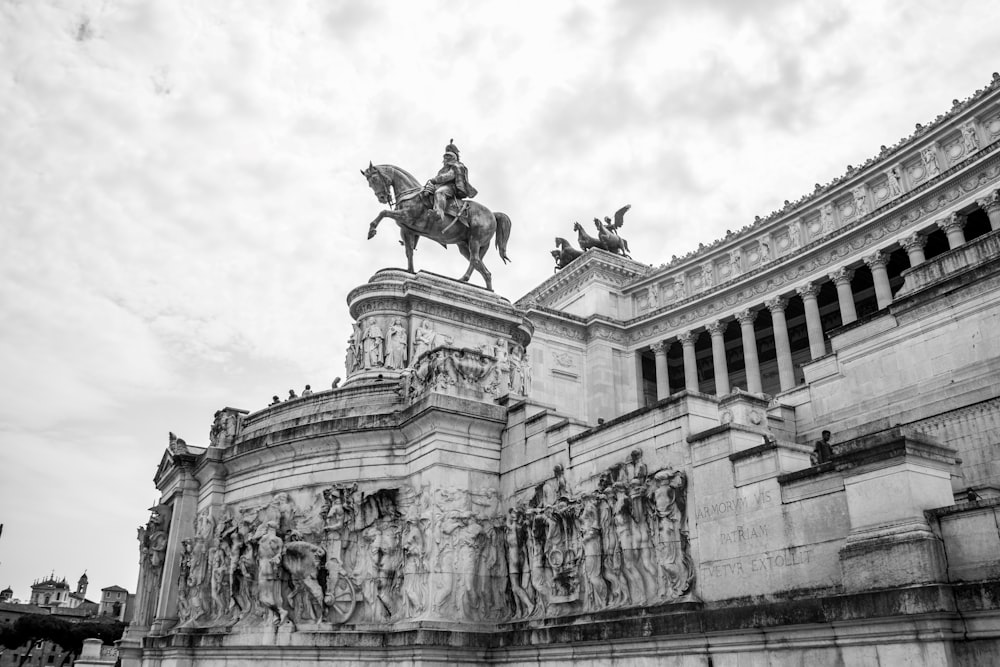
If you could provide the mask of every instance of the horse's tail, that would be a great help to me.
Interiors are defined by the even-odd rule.
[[[508,264],[511,261],[506,254],[506,247],[510,236],[511,228],[511,220],[507,215],[501,212],[496,212],[493,214],[497,224],[496,239],[496,246],[503,261]]]

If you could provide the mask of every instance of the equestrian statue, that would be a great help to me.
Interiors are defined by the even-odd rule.
[[[407,171],[391,164],[373,165],[371,161],[367,169],[361,170],[379,202],[392,206],[392,210],[382,210],[369,226],[368,239],[375,236],[379,222],[386,217],[393,219],[399,226],[410,272],[414,272],[413,253],[419,237],[424,236],[446,246],[456,244],[464,257],[469,260],[469,265],[461,280],[468,281],[474,269],[482,275],[488,290],[493,291],[491,276],[482,259],[488,250],[493,237],[502,260],[507,264],[506,246],[510,236],[511,222],[507,215],[501,212],[493,213],[483,205],[470,200],[478,193],[468,180],[467,168],[459,160],[459,151],[451,139],[445,150],[442,166],[438,173],[423,186]]]

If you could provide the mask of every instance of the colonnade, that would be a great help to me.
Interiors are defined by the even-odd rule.
[[[724,318],[649,345],[655,358],[657,401],[670,396],[667,355],[672,343],[679,342],[683,348],[684,389],[692,391],[699,391],[695,343],[704,331],[710,334],[716,395],[730,394],[731,387],[724,335],[731,322],[739,323],[746,378],[746,390],[752,393],[763,393],[757,336],[754,325],[761,308],[751,306],[735,313],[729,318]],[[795,371],[785,311],[791,295],[779,295],[762,303],[771,316],[780,391],[787,391],[795,387]],[[804,309],[810,359],[815,360],[826,354],[826,344],[818,300],[820,281],[810,281],[796,287],[793,292],[801,298]],[[890,252],[880,249],[861,259],[871,272],[878,310],[892,304],[893,297],[888,270]],[[858,319],[851,282],[855,271],[844,265],[833,270],[827,276],[836,288],[838,307],[844,326]],[[949,249],[953,249],[965,243],[966,214],[954,213],[934,223],[946,236]],[[927,234],[918,232],[898,240],[898,246],[905,250],[911,268],[926,261],[924,250],[927,242]],[[991,230],[1000,230],[1000,189],[976,203],[988,215]]]

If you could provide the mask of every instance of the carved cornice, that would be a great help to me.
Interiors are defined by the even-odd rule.
[[[595,280],[599,280],[609,284],[621,287],[649,273],[652,268],[638,262],[598,249],[591,249],[517,301],[515,305],[519,307],[529,307],[536,304],[549,305],[557,302],[568,295],[580,291],[586,285]]]

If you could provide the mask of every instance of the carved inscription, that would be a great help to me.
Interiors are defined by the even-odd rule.
[[[696,520],[702,520],[715,519],[721,517],[735,515],[750,510],[758,509],[771,502],[772,495],[770,490],[763,489],[755,493],[748,495],[738,494],[732,498],[699,506],[696,511]]]
[[[806,565],[812,562],[813,549],[805,547],[792,547],[787,549],[720,561],[702,563],[699,568],[699,575],[704,578],[719,578],[742,577],[760,575],[789,568],[795,568]]]
[[[725,545],[738,543],[765,538],[769,535],[766,524],[755,524],[757,525],[737,526],[734,530],[726,532],[720,534],[720,544]]]

